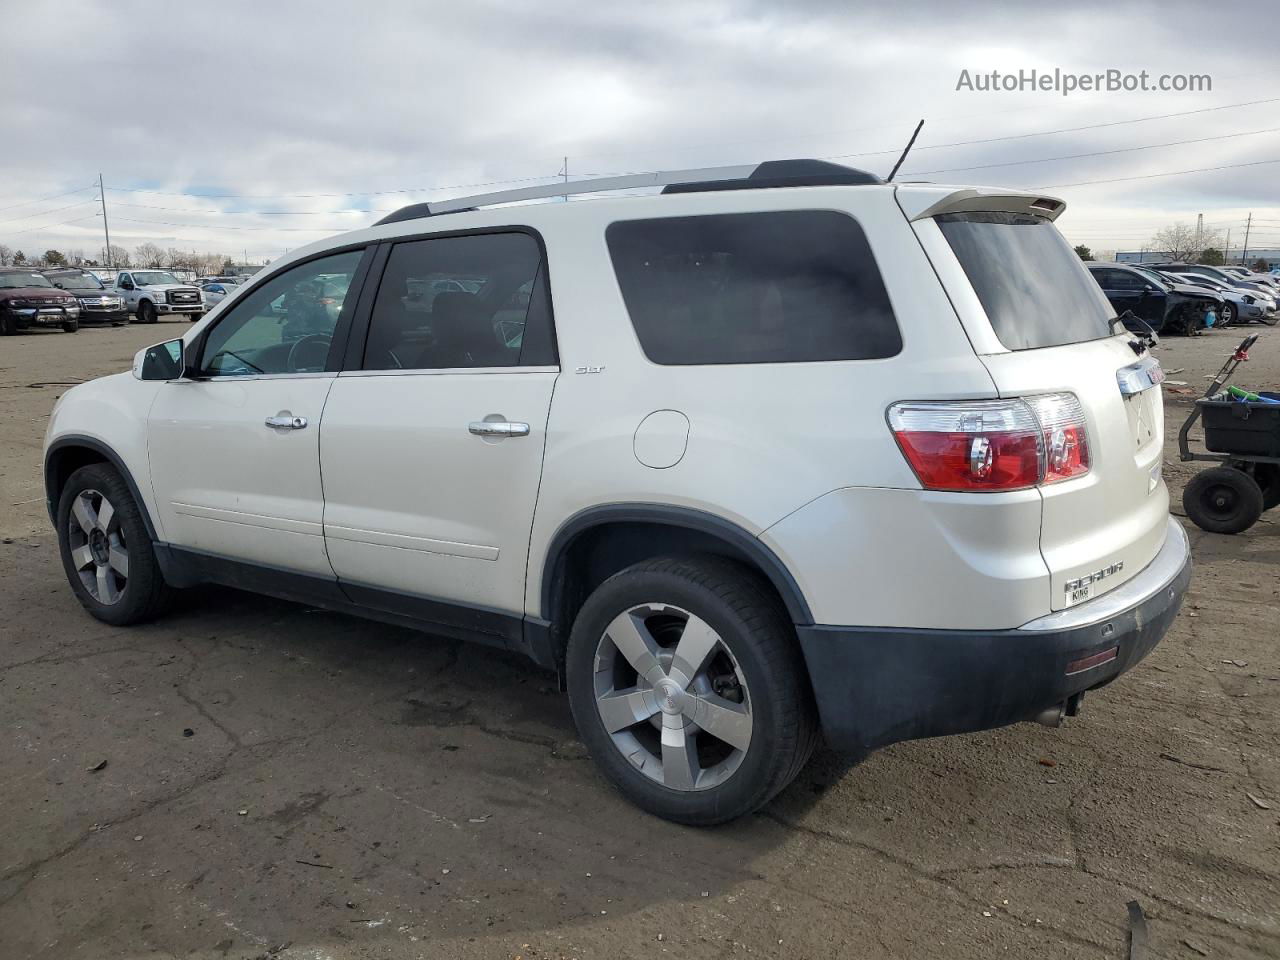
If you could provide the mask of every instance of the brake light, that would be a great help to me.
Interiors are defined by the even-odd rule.
[[[1073,478],[1088,473],[1090,460],[1083,409],[1075,395],[1064,393],[1005,400],[895,403],[889,410],[887,420],[904,455],[926,489],[957,491],[1012,491]]]

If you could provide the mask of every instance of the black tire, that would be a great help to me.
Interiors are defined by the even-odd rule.
[[[139,322],[151,324],[157,322],[158,316],[155,306],[149,301],[144,300],[139,303],[137,310],[137,317]]]
[[[1228,467],[1216,467],[1201,472],[1194,476],[1184,489],[1183,504],[1188,517],[1205,531],[1223,534],[1236,534],[1248,529],[1258,520],[1264,508],[1262,489],[1254,479],[1241,471]]]
[[[1280,464],[1257,464],[1254,471],[1254,479],[1261,489],[1263,501],[1263,510],[1268,511],[1280,505]]]
[[[60,496],[56,515],[59,547],[65,573],[75,596],[90,614],[106,623],[123,626],[152,620],[165,610],[173,592],[165,583],[139,508],[119,472],[107,463],[96,463],[78,469],[69,478]],[[86,584],[73,553],[72,540],[84,526],[72,512],[82,494],[101,518],[103,500],[109,501],[114,515],[103,534],[110,551],[119,543],[127,560],[127,574],[123,579],[110,573],[115,599],[107,601],[94,595]],[[102,594],[101,579],[95,589]],[[83,547],[94,551],[87,543]]]
[[[1234,306],[1230,303],[1224,302],[1219,313],[1218,322],[1214,326],[1230,326],[1234,324],[1237,318]]]
[[[1280,320],[1280,313],[1264,314],[1261,319],[1261,322],[1269,326],[1275,326]]]
[[[792,624],[767,583],[748,568],[715,556],[661,558],[639,563],[609,578],[590,595],[574,622],[566,655],[568,691],[577,729],[596,763],[625,797],[646,811],[681,824],[708,825],[729,821],[759,809],[794,779],[811,755],[818,738],[816,710]],[[656,762],[665,779],[665,764],[648,753],[638,767],[635,753],[629,760],[606,727],[597,704],[597,652],[614,620],[636,606],[679,608],[708,624],[722,646],[706,660],[709,673],[714,663],[730,663],[742,680],[736,703],[745,703],[750,720],[749,744],[739,752],[729,751],[736,766],[704,789],[675,789],[641,771],[646,763]],[[727,749],[727,745],[691,723],[694,765],[700,766],[705,747]],[[655,721],[646,718],[628,729],[650,738],[657,736],[645,729]],[[674,647],[667,646],[662,656],[669,656]],[[724,695],[733,698],[732,686]]]
[[[16,326],[16,321],[11,317],[0,314],[0,336],[10,336],[15,335],[17,331]]]
[[[80,327],[79,320],[71,320],[63,322],[62,326],[62,331],[69,333],[75,333],[79,331]]]

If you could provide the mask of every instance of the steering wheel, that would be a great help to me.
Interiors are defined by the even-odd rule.
[[[327,357],[331,342],[330,336],[323,334],[311,334],[300,338],[292,344],[286,362],[287,369],[291,372],[304,372],[323,368]],[[318,351],[318,362],[303,364],[299,360],[312,359],[307,356],[306,350]]]

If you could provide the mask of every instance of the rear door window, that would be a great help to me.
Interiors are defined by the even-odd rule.
[[[653,362],[666,365],[768,363],[874,359],[897,355],[903,344],[889,299],[863,229],[853,218],[840,212],[816,210],[697,216],[614,222],[607,228],[606,239],[623,298],[644,353]]]
[[[1051,221],[1035,216],[1006,213],[943,214],[934,218],[968,277],[1000,342],[1010,350],[1044,348],[1105,338],[1112,334],[1108,321],[1114,312],[1079,258]]]

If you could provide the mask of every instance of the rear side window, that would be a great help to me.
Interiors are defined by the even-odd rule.
[[[1111,334],[1109,318],[1114,314],[1098,286],[1052,222],[1033,216],[1004,213],[943,214],[935,218],[971,283],[1000,342],[1010,350],[1050,347],[1104,338]]]
[[[884,285],[862,228],[850,216],[832,211],[783,211],[759,213],[697,216],[616,222],[607,227],[606,240],[625,303],[644,353],[653,362],[666,365],[766,363],[873,359],[894,356],[903,343]]]
[[[431,369],[553,365],[557,362],[545,269],[540,246],[533,236],[518,231],[404,241],[392,247],[373,308],[363,364],[364,370]]]

